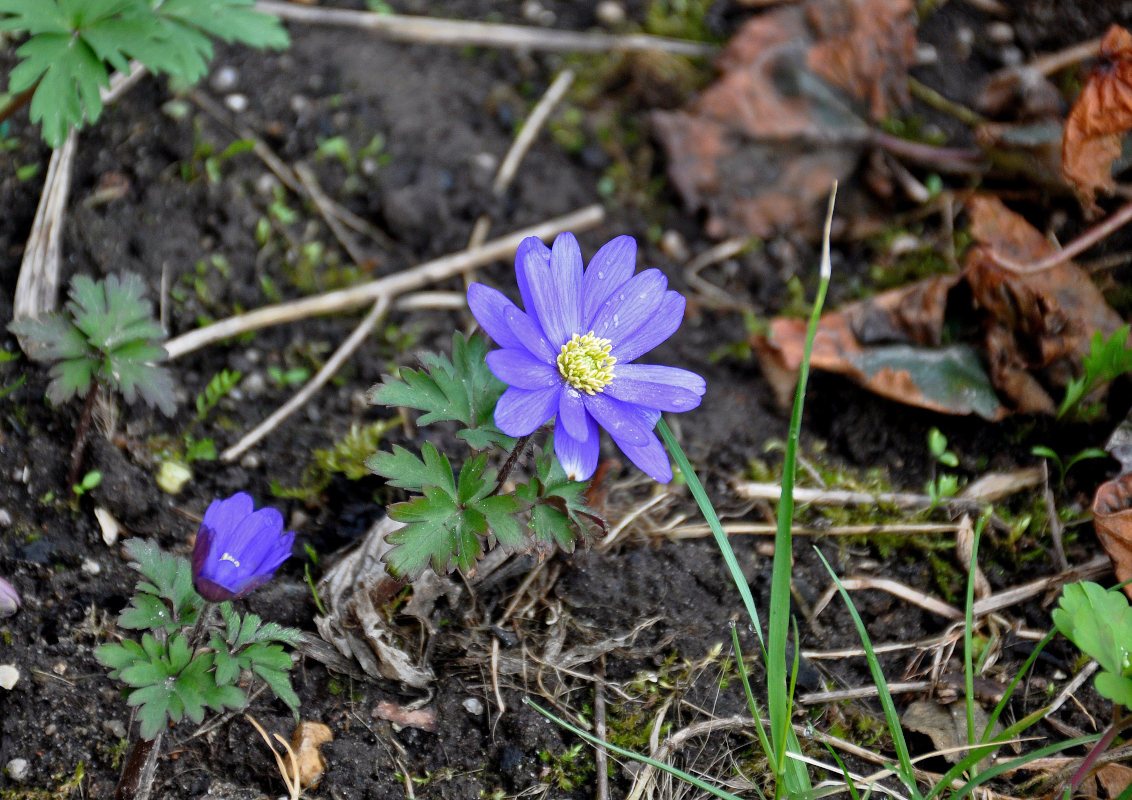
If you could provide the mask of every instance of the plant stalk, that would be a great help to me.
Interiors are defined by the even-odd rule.
[[[86,397],[76,427],[75,439],[71,451],[68,485],[70,492],[74,494],[74,487],[77,485],[89,434],[89,430],[99,390],[99,386],[96,382],[91,388]]]
[[[152,790],[156,771],[157,761],[163,742],[164,730],[160,730],[153,739],[137,739],[132,747],[115,791],[114,800],[149,800]]]

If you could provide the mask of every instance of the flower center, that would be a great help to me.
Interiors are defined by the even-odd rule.
[[[574,334],[570,340],[561,347],[561,352],[557,358],[557,365],[560,373],[569,385],[590,395],[600,392],[613,380],[613,366],[617,359],[609,354],[613,346],[609,340],[596,337],[592,331],[582,336]]]
[[[231,563],[236,567],[240,567],[240,562],[228,552],[226,552],[221,556],[220,561],[227,561]]]

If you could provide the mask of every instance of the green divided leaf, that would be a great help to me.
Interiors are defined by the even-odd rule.
[[[21,61],[9,74],[9,92],[16,93],[34,88],[30,119],[42,124],[43,137],[53,147],[60,147],[71,128],[98,121],[102,109],[101,90],[109,85],[108,68],[126,71],[131,59],[137,59],[153,72],[170,74],[190,84],[203,77],[213,53],[210,37],[260,47],[283,48],[289,44],[288,35],[277,19],[254,9],[254,0],[47,0],[0,0],[0,29],[28,33],[30,37],[16,52]]]
[[[586,522],[595,518],[586,511],[584,493],[588,484],[569,480],[553,452],[553,441],[548,441],[536,464],[536,476],[525,489],[525,499],[532,503],[530,527],[536,543],[557,545],[568,552],[573,552],[576,540],[582,537],[587,529]]]
[[[452,360],[440,354],[428,354],[422,357],[426,370],[401,369],[399,378],[386,377],[383,383],[370,390],[369,397],[371,403],[397,407],[409,407],[425,412],[417,421],[421,426],[447,420],[461,422],[467,429],[458,434],[476,450],[485,449],[493,444],[502,444],[506,447],[510,439],[496,429],[491,420],[495,405],[506,386],[489,371],[486,362],[488,343],[484,336],[474,335],[470,340],[456,333],[453,337]]]
[[[1095,332],[1090,344],[1090,353],[1083,358],[1084,374],[1068,383],[1065,396],[1058,410],[1059,418],[1074,410],[1080,412],[1080,404],[1083,399],[1104,384],[1127,372],[1132,371],[1132,349],[1128,349],[1127,345],[1132,326],[1124,325],[1106,339],[1100,331]]]
[[[193,587],[191,565],[184,559],[165,553],[153,543],[139,539],[129,539],[124,546],[126,554],[132,559],[131,566],[146,578],[138,583],[138,592],[131,606],[124,611],[120,624],[137,629],[161,625],[170,633],[183,626],[194,624],[204,602]],[[153,603],[158,597],[163,599],[164,616],[159,615]],[[154,625],[143,624],[147,616],[154,620]],[[129,622],[136,623],[129,625],[124,621],[129,613]],[[141,599],[148,597],[153,600]]]
[[[366,459],[366,464],[373,472],[386,478],[391,485],[414,492],[421,492],[424,486],[437,486],[444,487],[449,495],[455,495],[455,487],[451,465],[446,456],[440,454],[431,443],[426,442],[422,448],[423,460],[418,458],[405,448],[395,445],[392,452],[378,452]]]
[[[1078,582],[1064,587],[1058,608],[1052,612],[1053,621],[1058,630],[1084,653],[1095,659],[1103,670],[1095,680],[1096,690],[1109,699],[1132,709],[1132,608],[1124,594],[1118,591],[1108,591],[1098,584],[1091,582]]]
[[[171,416],[175,411],[172,373],[155,363],[165,358],[166,353],[160,343],[165,333],[153,318],[151,304],[143,298],[144,285],[137,275],[128,274],[120,278],[111,274],[106,280],[96,282],[84,275],[76,276],[71,284],[67,306],[68,315],[54,314],[40,320],[17,320],[8,329],[34,343],[32,358],[56,362],[51,370],[52,380],[47,392],[49,400],[57,405],[75,396],[86,397],[95,380],[107,387],[120,391],[128,403],[140,398]]]

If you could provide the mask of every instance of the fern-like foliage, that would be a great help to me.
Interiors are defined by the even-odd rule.
[[[30,111],[32,122],[41,123],[44,140],[53,147],[61,145],[71,128],[96,122],[102,111],[101,89],[109,86],[109,70],[126,71],[133,58],[155,73],[164,73],[192,84],[205,75],[213,53],[211,37],[261,48],[284,48],[290,43],[286,32],[277,19],[254,9],[254,0],[0,0],[0,30],[24,32],[30,37],[16,52],[21,61],[9,75],[9,91],[14,94],[34,88]]]
[[[36,360],[54,362],[46,396],[56,406],[76,396],[86,397],[96,382],[121,393],[129,404],[140,398],[171,417],[175,410],[171,372],[155,363],[165,358],[166,352],[160,343],[166,334],[152,316],[151,304],[144,298],[144,285],[138,275],[126,274],[120,278],[111,274],[105,281],[94,281],[86,276],[75,276],[70,287],[66,313],[56,313],[41,319],[26,318],[9,323],[9,331],[28,340],[29,355]]]

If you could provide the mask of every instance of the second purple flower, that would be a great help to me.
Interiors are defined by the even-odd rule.
[[[196,539],[192,556],[192,571],[195,588],[207,601],[218,602],[243,597],[271,579],[279,566],[291,555],[294,533],[283,529],[283,518],[279,511],[268,506],[255,511],[253,498],[245,492],[239,492],[226,499],[213,501],[206,511]]]
[[[494,417],[497,427],[509,436],[525,436],[555,417],[554,441],[556,455],[571,479],[586,480],[595,472],[599,454],[599,426],[607,431],[627,457],[653,479],[665,483],[673,478],[667,454],[653,430],[662,412],[682,412],[698,407],[706,388],[704,378],[687,370],[662,365],[638,364],[634,361],[669,338],[682,322],[686,299],[678,293],[667,289],[667,279],[658,269],[647,269],[636,275],[636,242],[629,236],[616,237],[599,249],[585,269],[577,239],[563,232],[549,248],[532,236],[518,247],[514,268],[524,311],[496,290],[476,282],[468,290],[468,305],[482,328],[502,348],[488,353],[486,362],[494,375],[509,385],[497,404]]]

